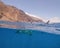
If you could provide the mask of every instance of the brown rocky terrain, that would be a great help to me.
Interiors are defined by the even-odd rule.
[[[30,17],[29,15],[25,14],[25,12],[20,9],[17,9],[17,8],[13,6],[7,5],[0,1],[0,21],[3,20],[1,21],[5,21],[18,22],[44,22],[42,20],[37,18],[35,20],[35,17]]]
[[[0,3],[0,21],[4,21],[5,23],[5,21],[10,22],[43,22],[43,20],[39,19],[38,18],[27,15],[23,10],[19,9],[16,8],[16,7],[4,4],[1,0]],[[11,25],[2,23],[1,22],[0,27],[9,28],[24,28],[20,25],[21,26],[15,25]]]

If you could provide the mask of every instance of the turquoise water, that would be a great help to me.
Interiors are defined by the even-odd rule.
[[[17,30],[4,28],[0,28],[0,48],[60,48],[60,35],[53,34],[42,32],[44,31],[32,30],[30,31],[32,31],[32,35],[31,36],[28,34],[20,33],[16,33]]]

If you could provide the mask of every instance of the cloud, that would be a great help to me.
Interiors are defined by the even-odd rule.
[[[50,22],[51,23],[60,23],[60,18],[58,17],[54,17],[50,19],[49,18]],[[35,15],[25,12],[27,15],[35,17],[40,19],[44,21],[45,23],[46,21],[47,23],[48,19],[43,18],[39,16]]]
[[[35,17],[44,21],[45,22],[47,21],[43,18],[39,16],[35,15],[25,12],[26,14],[30,16]]]
[[[54,17],[50,19],[50,23],[56,23],[60,22],[60,18],[58,17]]]

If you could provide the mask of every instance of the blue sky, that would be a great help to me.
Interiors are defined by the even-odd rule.
[[[23,10],[24,11],[29,13],[32,14],[42,17],[46,19],[48,19],[54,17],[60,17],[60,0],[2,0],[4,3],[15,6],[16,7]]]

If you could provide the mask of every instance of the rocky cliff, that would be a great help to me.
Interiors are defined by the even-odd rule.
[[[30,17],[29,15],[25,14],[25,12],[20,9],[17,9],[17,8],[13,6],[7,5],[0,1],[0,21],[3,20],[1,21],[5,21],[18,22],[44,22],[42,20],[37,18],[35,20],[35,17]]]

